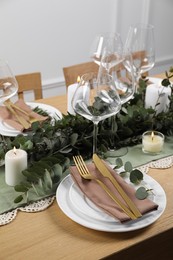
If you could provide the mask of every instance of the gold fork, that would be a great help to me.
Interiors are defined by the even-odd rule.
[[[15,116],[17,120],[24,128],[25,129],[27,129],[31,127],[31,126],[23,117],[19,116],[9,103],[6,101],[4,103],[5,105],[11,113]]]
[[[82,157],[83,156],[73,156],[73,159],[81,177],[87,180],[95,180],[102,188],[122,210],[132,219],[137,219],[137,218],[129,209],[126,205],[122,203],[108,187],[101,181],[90,173]]]
[[[17,106],[8,99],[9,100],[7,100],[4,102],[6,106],[8,104],[10,106],[15,109],[19,111],[28,117],[29,117],[29,119],[24,121],[29,121],[29,123],[37,122],[39,120],[31,117],[33,116],[29,115],[31,114],[29,113]]]

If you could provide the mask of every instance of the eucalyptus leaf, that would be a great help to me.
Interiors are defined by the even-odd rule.
[[[25,185],[21,184],[17,185],[16,184],[14,188],[16,190],[14,191],[21,192],[27,192],[28,190],[28,189]]]
[[[14,203],[18,203],[22,201],[23,200],[23,196],[21,195],[19,195],[19,196],[15,198]]]
[[[145,187],[141,187],[137,189],[135,194],[138,199],[142,200],[148,197],[148,193]]]
[[[45,170],[44,179],[44,184],[45,182],[46,189],[51,189],[52,187],[52,181],[51,176],[48,170]]]
[[[135,169],[131,171],[130,174],[130,181],[135,184],[137,184],[141,182],[142,179],[143,181],[143,173],[137,169]]]
[[[133,168],[131,163],[129,161],[125,163],[124,168],[126,172],[131,172]]]
[[[123,166],[123,162],[121,158],[117,158],[115,162],[116,164],[116,168],[119,168]]]

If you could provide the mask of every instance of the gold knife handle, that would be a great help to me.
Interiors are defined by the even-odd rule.
[[[115,179],[112,175],[109,177],[108,177],[113,184],[116,188],[119,193],[130,208],[133,213],[134,213],[136,217],[141,217],[142,215],[140,211],[138,209],[134,203],[128,196],[126,193]]]
[[[136,217],[141,217],[142,215],[140,211],[138,209],[134,203],[128,196],[116,179],[113,177],[111,173],[103,162],[98,156],[97,154],[93,154],[93,160],[96,166],[100,172],[103,176],[109,178],[109,179],[113,184],[126,203],[129,207]]]
[[[105,191],[120,208],[132,219],[137,219],[137,217],[125,206],[127,205],[125,205],[115,196],[103,182],[98,179],[95,179],[98,183]]]

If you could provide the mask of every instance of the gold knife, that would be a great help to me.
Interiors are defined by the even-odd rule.
[[[31,124],[26,121],[23,117],[19,116],[10,104],[6,101],[4,103],[5,105],[11,113],[15,116],[17,120],[24,128],[25,129],[29,129],[31,126]]]
[[[112,175],[100,158],[96,155],[98,154],[93,154],[93,159],[94,163],[100,172],[103,176],[109,178],[110,180],[113,184],[119,193],[127,204],[131,210],[135,215],[138,218],[142,216],[142,215],[134,203],[128,196],[125,192],[120,185]]]

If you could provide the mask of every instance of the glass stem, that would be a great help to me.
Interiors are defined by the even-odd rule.
[[[114,138],[116,138],[114,136],[117,130],[116,117],[116,115],[113,115],[111,118],[111,124],[112,138],[111,137],[112,148],[115,149],[116,145],[115,147],[115,142]]]
[[[93,137],[93,154],[96,153],[97,153],[97,140],[98,126],[98,122],[94,122]]]
[[[138,93],[139,82],[140,76],[141,75],[137,75],[135,78],[135,93]]]

